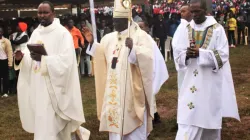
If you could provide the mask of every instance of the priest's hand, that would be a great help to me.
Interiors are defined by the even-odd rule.
[[[24,54],[20,51],[16,51],[14,54],[14,56],[15,60],[19,61],[22,60]]]
[[[33,60],[37,61],[41,61],[42,55],[37,53],[31,52],[30,55]]]
[[[131,38],[126,38],[126,40],[125,44],[128,48],[132,50],[133,46],[133,39]]]
[[[84,27],[82,32],[85,37],[85,38],[89,43],[93,44],[94,41],[92,32],[91,32],[89,28],[85,27]]]
[[[195,47],[197,48],[188,48],[187,51],[186,56],[187,54],[187,58],[195,58],[199,57],[199,48]]]

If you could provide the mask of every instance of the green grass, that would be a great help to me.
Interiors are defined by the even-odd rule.
[[[222,140],[250,140],[250,47],[239,47],[234,49],[230,49],[230,58],[235,86],[240,115],[241,117],[241,123],[235,120],[229,119],[224,119],[223,123]],[[170,61],[167,63],[170,76],[169,80],[165,83],[157,97],[158,112],[161,114],[162,123],[155,126],[155,127],[148,140],[174,140],[176,134],[177,128],[176,119],[177,97],[177,84],[176,71],[173,62]],[[0,140],[31,140],[33,139],[32,135],[22,130],[20,122],[16,96],[12,96],[8,98],[0,98]],[[96,105],[94,83],[94,78],[83,78],[81,81],[82,89],[83,101],[85,117],[87,122],[82,125],[91,131],[91,140],[107,140],[109,135],[105,132],[99,132],[99,123],[96,116]]]

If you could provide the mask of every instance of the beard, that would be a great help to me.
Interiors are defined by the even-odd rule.
[[[45,27],[51,24],[52,22],[54,22],[49,19],[39,19],[40,23],[40,25]]]

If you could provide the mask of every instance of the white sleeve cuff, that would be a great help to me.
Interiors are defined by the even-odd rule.
[[[213,51],[209,50],[199,49],[199,56],[197,61],[198,65],[203,66],[207,66],[212,67],[214,72],[217,72],[219,69],[216,59],[214,55]]]
[[[134,46],[130,52],[128,59],[129,63],[137,65],[137,60],[135,48]]]
[[[189,65],[191,62],[190,58],[189,60],[186,60],[186,51],[182,51],[176,61],[176,62],[178,65],[178,70],[181,70],[186,69],[187,65]]]
[[[92,44],[92,48],[90,44],[89,44],[87,48],[86,53],[92,56],[93,58],[94,56],[96,48],[100,45],[100,44],[96,42],[95,42]]]

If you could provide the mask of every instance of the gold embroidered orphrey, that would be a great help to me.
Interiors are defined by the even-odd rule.
[[[108,81],[110,86],[107,88],[112,89],[109,91],[111,91],[108,96],[109,96],[109,99],[108,104],[111,105],[111,106],[108,111],[108,117],[109,125],[110,127],[114,127],[119,128],[119,119],[120,113],[119,115],[118,108],[116,107],[114,107],[118,104],[117,99],[117,88],[118,90],[117,83],[117,73],[116,75],[115,70],[112,70],[111,72],[109,81]]]
[[[214,24],[212,27],[207,30],[207,34],[206,34],[204,42],[202,46],[200,47],[206,50],[209,45],[210,41],[211,41],[214,29],[216,29],[218,26],[218,24]],[[192,30],[193,30],[190,24],[188,26],[187,24],[188,32],[189,40],[193,40]]]
[[[209,45],[212,38],[213,33],[214,29],[215,29],[220,25],[217,23],[213,25],[212,26],[212,27],[208,29],[207,34],[206,34],[204,42],[202,46],[200,47],[206,50]],[[213,51],[217,62],[220,70],[220,67],[221,69],[223,65],[222,60],[220,56],[220,55],[217,50],[211,50]],[[187,24],[188,32],[189,40],[193,40],[192,30],[193,30],[190,24],[188,26]]]

